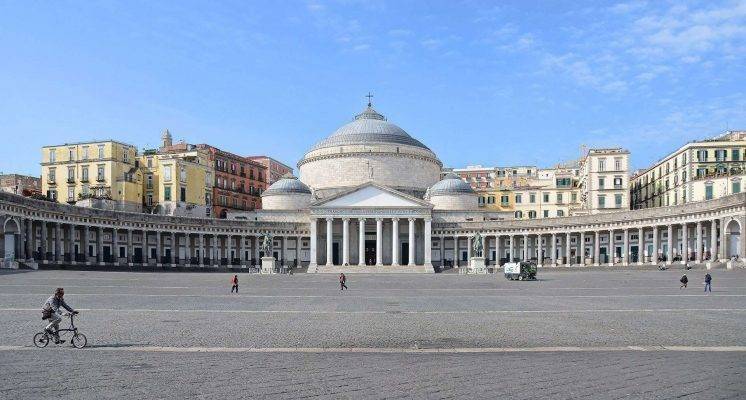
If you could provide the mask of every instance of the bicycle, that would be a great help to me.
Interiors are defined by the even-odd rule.
[[[87,340],[86,336],[78,331],[78,328],[74,324],[74,313],[66,313],[62,315],[70,318],[70,327],[65,329],[57,329],[57,336],[61,332],[72,332],[73,334],[70,342],[72,346],[79,349],[84,348],[87,344]],[[47,346],[51,340],[53,342],[53,335],[45,330],[34,335],[34,343],[36,347],[43,348]]]

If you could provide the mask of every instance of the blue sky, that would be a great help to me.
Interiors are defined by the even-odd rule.
[[[579,156],[581,146],[622,146],[631,150],[633,167],[643,167],[690,140],[712,136],[727,129],[746,129],[746,0],[693,2],[641,1],[616,2],[546,1],[276,1],[163,2],[135,1],[37,2],[0,1],[0,171],[39,174],[40,146],[110,137],[142,147],[156,146],[163,128],[191,143],[209,143],[241,155],[269,154],[293,166],[308,147],[348,121],[365,106],[365,94],[372,90],[377,110],[432,148],[447,166],[484,165],[550,165]]]

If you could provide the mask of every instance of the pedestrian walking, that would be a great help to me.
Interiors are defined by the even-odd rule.
[[[685,288],[686,288],[688,283],[688,279],[686,274],[684,274],[680,279],[681,284],[680,289]]]
[[[238,288],[239,290],[238,283],[238,276],[236,275],[234,275],[231,279],[232,286],[231,293],[238,293]]]
[[[348,289],[346,285],[346,277],[344,273],[340,273],[339,277],[340,289],[341,290],[343,290]]]
[[[707,292],[711,292],[711,282],[712,278],[710,274],[708,273],[707,272],[704,278],[704,285],[705,283],[704,291]]]

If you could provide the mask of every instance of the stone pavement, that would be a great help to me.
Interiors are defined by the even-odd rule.
[[[680,291],[678,281],[681,271],[551,271],[541,271],[538,282],[510,282],[500,276],[416,275],[350,275],[349,291],[339,292],[335,276],[240,276],[241,294],[230,295],[229,274],[50,271],[0,273],[0,364],[4,376],[0,383],[0,398],[223,398],[228,396],[269,398],[746,398],[746,270],[713,271],[713,294],[702,294],[701,271],[689,271],[690,287]],[[45,349],[30,348],[32,335],[42,328],[38,308],[57,286],[66,287],[66,300],[82,312],[77,324],[89,339],[89,348],[81,350],[52,346]]]

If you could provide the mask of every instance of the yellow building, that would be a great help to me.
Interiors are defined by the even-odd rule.
[[[142,174],[137,165],[137,150],[135,146],[111,140],[104,140],[42,147],[42,193],[51,199],[61,203],[94,202],[106,202],[103,207],[138,212],[142,210]]]
[[[208,151],[189,144],[179,144],[163,147],[158,150],[146,150],[139,161],[144,170],[144,205],[146,211],[159,214],[209,217],[211,213],[212,193],[214,172]]]

